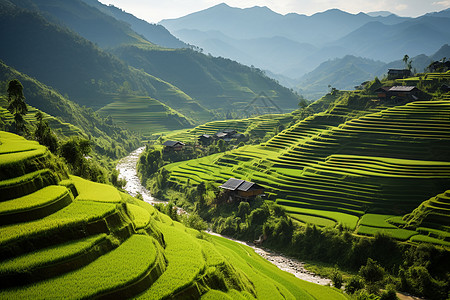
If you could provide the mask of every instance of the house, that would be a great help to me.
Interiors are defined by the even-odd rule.
[[[218,139],[230,139],[234,136],[233,135],[237,134],[237,131],[235,130],[229,129],[225,129],[221,131],[220,131],[215,134],[215,137]]]
[[[387,98],[388,92],[391,87],[382,87],[376,90],[375,91],[375,92],[379,98]]]
[[[413,86],[392,86],[388,91],[388,96],[392,97],[392,96],[414,100],[418,100],[419,93],[420,91],[417,87]]]
[[[164,149],[164,151],[180,151],[184,149],[185,144],[179,141],[172,141],[168,140],[170,141],[166,141],[163,143]]]
[[[211,135],[205,134],[203,134],[198,137],[198,142],[203,145],[208,145],[212,143],[213,141],[213,137]]]
[[[393,97],[409,100],[411,100],[415,101],[419,99],[420,90],[417,87],[413,86],[395,86],[391,87],[382,87],[378,89],[375,91],[380,99],[390,99]]]
[[[388,72],[388,79],[400,79],[404,78],[412,76],[411,75],[411,71],[408,69],[389,69]]]
[[[243,180],[235,179],[236,178],[231,178],[219,187],[223,189],[227,195],[230,202],[234,200],[247,200],[255,197],[259,195],[264,195],[264,187],[255,183]]]

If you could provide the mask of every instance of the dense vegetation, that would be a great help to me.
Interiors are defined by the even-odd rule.
[[[0,132],[0,216],[0,298],[31,298],[35,299],[101,297],[127,298],[134,297],[145,299],[220,297],[227,299],[267,298],[276,299],[345,299],[344,295],[332,288],[318,286],[304,282],[278,269],[260,257],[248,247],[190,229],[160,213],[150,205],[118,191],[114,187],[91,182],[75,176],[69,176],[64,165],[59,161],[43,146],[7,132]]]
[[[265,239],[264,244],[302,258],[322,261],[358,271],[362,265],[373,265],[368,259],[373,259],[390,277],[383,276],[376,285],[366,280],[365,289],[368,293],[376,292],[378,288],[392,285],[399,289],[438,300],[448,294],[449,285],[446,271],[449,265],[448,251],[450,222],[448,211],[449,165],[449,121],[450,105],[441,85],[449,80],[448,73],[429,73],[395,82],[374,80],[361,91],[349,92],[334,91],[308,108],[329,107],[325,112],[317,113],[292,125],[264,143],[254,146],[248,145],[223,153],[188,161],[169,164],[158,171],[148,183],[151,188],[201,217],[198,222],[200,228],[203,220],[210,223],[217,232],[247,240]],[[269,201],[253,201],[231,204],[222,202],[218,186],[231,177],[248,180],[265,186]],[[410,102],[404,98],[380,99],[375,91],[383,85],[414,84],[422,90],[421,98],[428,101]],[[180,193],[163,193],[172,188]],[[420,246],[424,242],[438,246]],[[425,260],[419,257],[434,257]]]

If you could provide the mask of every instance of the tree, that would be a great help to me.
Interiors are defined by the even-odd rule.
[[[23,87],[19,80],[15,79],[9,82],[7,91],[9,104],[8,109],[10,113],[14,115],[17,134],[25,129],[25,121],[23,117],[28,111],[25,101],[25,97],[23,93]]]
[[[43,118],[43,114],[39,111],[35,114],[35,116],[38,122],[36,125],[36,128],[34,134],[35,139],[42,145],[47,146],[51,152],[55,153],[58,149],[58,142],[56,136],[52,133],[47,121],[46,122]]]
[[[405,62],[405,67],[409,70],[413,69],[412,68],[412,61],[406,53],[403,59],[404,64]]]

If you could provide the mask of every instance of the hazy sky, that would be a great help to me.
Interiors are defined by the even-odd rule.
[[[224,2],[230,6],[243,8],[255,6],[266,6],[275,11],[282,14],[286,14],[292,12],[309,15],[330,9],[337,8],[351,13],[381,11],[389,11],[402,16],[419,16],[429,12],[438,11],[445,9],[450,8],[450,0],[228,0],[133,0],[98,0],[105,4],[112,4],[140,18],[150,22],[156,23],[163,19],[177,18],[215,5]]]

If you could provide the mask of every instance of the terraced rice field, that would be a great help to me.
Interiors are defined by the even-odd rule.
[[[46,148],[12,134],[0,131],[0,299],[32,299],[129,298],[152,299],[181,298],[199,298],[203,295],[219,295],[236,299],[252,297],[278,299],[323,299],[323,294],[329,299],[345,299],[341,293],[328,287],[310,285],[278,269],[254,253],[252,249],[218,238],[213,238],[173,221],[167,216],[160,213],[149,204],[119,192],[111,186],[99,184],[66,174],[59,168]],[[244,252],[248,257],[238,259]]]
[[[192,127],[192,122],[188,120],[185,116],[162,103],[149,97],[128,97],[117,97],[114,102],[107,105],[99,110],[98,113],[103,116],[111,116],[116,123],[124,127],[147,136],[153,133],[170,130],[175,130]]]
[[[277,127],[281,125],[285,127],[293,120],[294,114],[291,113],[287,114],[278,114],[264,115],[252,118],[233,120],[214,121],[195,127],[195,128],[171,134],[167,134],[164,138],[168,140],[177,140],[185,142],[196,142],[198,137],[203,134],[213,135],[218,132],[227,129],[232,129],[249,136],[262,138],[267,134],[274,134]]]
[[[359,233],[371,235],[382,227],[356,226],[356,222],[348,220],[347,216],[358,218],[367,213],[398,216],[410,213],[424,201],[446,190],[450,185],[450,101],[419,101],[380,110],[373,108],[359,113],[360,117],[351,118],[352,113],[345,106],[337,106],[327,112],[317,114],[297,123],[263,144],[256,146],[248,146],[227,152],[219,156],[194,160],[166,167],[171,173],[171,180],[182,185],[190,178],[191,182],[214,181],[219,185],[231,177],[253,181],[266,187],[270,199],[283,206],[300,222],[309,222],[324,226],[339,223],[345,224]],[[419,233],[414,231],[405,231],[396,227],[387,231],[401,239],[407,239]],[[449,226],[448,211],[443,222]],[[316,213],[301,213],[302,208]],[[330,213],[341,214],[330,217]]]

